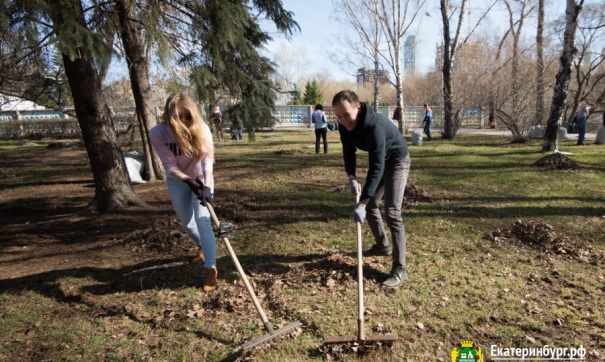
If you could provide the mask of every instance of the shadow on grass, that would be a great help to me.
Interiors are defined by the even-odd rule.
[[[7,189],[13,189],[16,187],[42,187],[46,186],[67,185],[77,185],[81,184],[88,188],[94,188],[94,180],[88,179],[89,180],[65,181],[48,181],[30,182],[20,183],[17,185],[0,185],[0,191]],[[80,175],[79,173],[71,172],[63,174],[57,173],[53,173],[53,176],[70,177],[76,177]]]
[[[201,266],[190,262],[189,256],[154,259],[119,268],[84,267],[54,270],[11,279],[0,280],[0,294],[21,294],[26,291],[32,291],[60,303],[72,306],[78,304],[100,312],[95,316],[102,317],[124,316],[138,323],[146,324],[153,328],[158,327],[153,319],[141,318],[121,305],[101,302],[89,296],[120,295],[124,293],[138,293],[142,291],[172,290],[176,291],[188,288],[201,288]],[[272,255],[243,255],[238,258],[248,276],[260,273],[269,274],[276,279],[292,270],[289,263],[302,263],[302,270],[307,271],[301,275],[300,285],[305,286],[307,272],[315,277],[319,275],[330,275],[334,271],[341,271],[354,276],[356,272],[356,266],[340,259],[329,258],[329,254],[311,254],[294,256]],[[222,257],[217,261],[219,272],[219,289],[212,293],[221,293],[220,283],[228,287],[239,277],[230,258]],[[234,341],[223,339],[199,330],[191,332],[202,338],[215,341],[227,346],[233,345]],[[365,278],[379,279],[384,277],[384,273],[366,265],[364,269]],[[73,291],[61,285],[63,281],[75,284],[74,279],[83,279],[85,284]],[[235,361],[240,355],[237,349],[232,353],[222,361]],[[258,289],[266,287],[262,277],[257,277]],[[185,331],[179,326],[163,326],[178,332]]]
[[[537,217],[558,216],[599,217],[605,215],[605,207],[593,206],[549,206],[547,202],[558,202],[567,201],[580,203],[596,203],[595,199],[583,197],[516,197],[510,198],[486,197],[484,198],[447,198],[451,201],[455,201],[492,204],[495,203],[503,203],[512,204],[520,202],[531,204],[543,204],[546,206],[474,206],[456,205],[445,207],[434,199],[432,203],[420,203],[413,206],[413,212],[404,212],[404,218],[420,218],[440,216],[444,217],[497,219],[514,217],[521,218],[533,218]]]

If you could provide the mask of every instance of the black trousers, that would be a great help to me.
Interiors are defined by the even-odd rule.
[[[320,145],[320,137],[323,138],[324,149],[324,153],[328,153],[327,134],[327,128],[321,128],[319,129],[315,129],[316,141],[316,145],[315,149],[317,154],[319,153]]]

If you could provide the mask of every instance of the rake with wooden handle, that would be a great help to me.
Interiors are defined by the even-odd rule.
[[[222,239],[235,267],[249,294],[257,311],[261,318],[267,333],[262,336],[249,341],[245,343],[241,346],[241,351],[244,352],[273,338],[285,334],[302,325],[302,323],[298,321],[289,324],[276,330],[273,329],[250,284],[228,239],[228,233],[234,229],[232,224],[219,221],[211,204],[207,202],[207,207],[214,223],[219,230],[218,235]]]
[[[356,342],[361,343],[365,341],[375,341],[382,342],[395,341],[398,336],[390,334],[384,335],[365,335],[364,326],[364,302],[363,279],[363,263],[362,242],[361,223],[357,221],[356,223],[357,235],[357,267],[358,289],[358,332],[356,336],[349,335],[347,336],[337,336],[327,337],[324,342],[324,344],[331,344]],[[356,198],[357,204],[359,201],[359,193]]]

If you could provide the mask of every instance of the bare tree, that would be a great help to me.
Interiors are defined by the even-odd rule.
[[[512,133],[514,141],[521,142],[525,140],[529,126],[532,122],[529,121],[533,115],[529,108],[532,104],[527,100],[536,98],[527,96],[531,94],[532,89],[527,87],[528,74],[526,72],[528,67],[521,69],[520,63],[522,59],[522,51],[520,41],[523,27],[528,16],[534,9],[529,0],[503,0],[509,13],[509,25],[508,32],[512,37],[510,64],[510,75],[509,102],[504,107],[500,107],[496,110]],[[513,1],[517,5],[517,9],[513,7]]]
[[[400,133],[407,131],[407,125],[404,125],[403,114],[403,78],[401,66],[401,54],[402,40],[424,6],[426,0],[391,0],[389,1],[381,0],[377,9],[380,21],[381,30],[386,37],[388,49],[388,54],[381,54],[393,72],[394,80],[392,82],[397,92],[397,107],[394,118],[398,123]]]
[[[442,69],[443,77],[444,120],[444,128],[443,137],[446,139],[453,139],[455,135],[453,127],[453,108],[452,73],[452,66],[457,49],[462,25],[464,17],[464,8],[466,4],[466,0],[461,1],[458,23],[453,41],[451,38],[449,12],[449,0],[440,0],[440,4],[443,26],[443,35],[444,39],[443,46],[443,65]]]
[[[453,139],[462,120],[461,117],[462,113],[460,109],[455,109],[453,87],[453,67],[456,54],[462,44],[465,44],[478,26],[495,4],[495,0],[480,17],[473,28],[462,41],[461,38],[461,30],[464,20],[465,8],[467,5],[467,0],[462,0],[459,6],[452,7],[449,0],[440,0],[440,8],[443,27],[443,34],[442,65],[444,116],[444,122],[443,137],[446,139]],[[458,8],[457,24],[453,38],[451,31],[451,19],[450,8]]]
[[[352,49],[353,54],[357,54],[357,62],[355,59],[341,60],[342,61],[357,64],[356,68],[362,68],[371,62],[374,75],[371,80],[373,87],[373,104],[375,111],[379,103],[379,86],[380,84],[378,75],[382,67],[380,59],[382,38],[382,33],[380,27],[380,20],[378,14],[379,0],[333,0],[333,3],[336,8],[342,9],[342,16],[337,16],[336,19],[345,26],[354,30],[358,38],[357,41],[345,40],[348,44],[349,49]]]
[[[578,44],[578,51],[576,59],[573,65],[573,72],[575,76],[570,86],[571,102],[567,102],[568,107],[567,120],[569,123],[573,119],[579,108],[581,102],[589,100],[597,104],[603,101],[605,97],[605,73],[603,66],[605,63],[605,55],[599,47],[601,47],[605,38],[605,27],[602,23],[605,16],[605,4],[587,4],[583,9],[582,16],[579,20],[576,40]]]
[[[558,137],[561,117],[563,113],[564,104],[567,97],[569,84],[571,76],[571,68],[577,50],[575,46],[575,41],[578,18],[581,12],[584,0],[580,0],[577,4],[575,0],[567,0],[566,5],[566,24],[564,32],[563,50],[560,59],[560,66],[556,77],[556,81],[552,99],[551,107],[543,144],[542,151],[554,151],[558,149]]]

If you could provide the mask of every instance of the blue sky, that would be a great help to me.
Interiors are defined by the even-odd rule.
[[[345,80],[354,81],[350,74],[342,70],[330,60],[329,53],[336,45],[339,33],[347,29],[340,23],[334,19],[335,11],[331,0],[282,0],[284,8],[294,13],[294,18],[300,26],[301,30],[293,35],[288,45],[293,49],[305,49],[308,53],[310,62],[309,67],[312,72],[328,71],[335,80]],[[423,15],[421,27],[417,25],[410,29],[410,35],[417,35],[417,69],[421,72],[425,72],[434,66],[435,47],[441,37],[438,23]],[[283,36],[274,35],[274,44],[285,41]],[[439,15],[437,1],[431,1],[435,3],[434,14]],[[268,47],[272,51],[272,44]],[[439,21],[439,16],[435,20]]]
[[[339,32],[346,31],[342,24],[334,19],[335,10],[331,0],[282,0],[285,9],[293,12],[295,19],[301,27],[301,31],[293,35],[289,43],[290,49],[299,49],[307,52],[310,73],[327,71],[335,80],[356,80],[350,74],[340,69],[329,57],[329,53],[338,46],[337,41]],[[434,69],[436,46],[442,42],[441,27],[441,18],[438,0],[428,0],[415,23],[409,30],[407,35],[415,35],[417,40],[416,53],[416,69],[420,74]],[[474,34],[480,34],[487,31],[502,35],[508,26],[508,12],[501,1],[492,10],[479,29],[475,30]],[[473,26],[492,0],[467,0],[471,10],[471,20],[469,25],[468,15],[462,29],[463,37],[468,32],[469,26]],[[548,20],[564,14],[565,3],[561,0],[547,0],[546,19]],[[527,36],[534,36],[535,32],[533,23],[533,19],[529,19],[523,31]],[[283,36],[273,34],[274,42],[268,47],[271,52],[280,42],[285,41]]]
[[[285,9],[294,12],[294,17],[300,26],[301,31],[294,34],[288,43],[288,47],[293,51],[292,56],[296,58],[298,53],[305,52],[304,60],[308,62],[308,71],[311,75],[318,72],[327,73],[335,80],[355,81],[353,68],[343,72],[330,58],[329,53],[338,48],[339,33],[347,30],[342,24],[335,20],[335,10],[332,4],[332,0],[282,0]],[[418,19],[418,23],[410,28],[407,35],[416,35],[417,41],[416,53],[417,71],[423,73],[432,70],[434,66],[436,44],[441,43],[441,33],[439,4],[438,0],[428,0]],[[506,26],[507,14],[501,2],[495,10],[491,12],[479,31],[474,34],[488,31],[502,34]],[[565,5],[562,0],[547,0],[547,19],[559,14],[563,15]],[[127,77],[127,71],[123,61],[113,65],[109,78],[114,79],[121,77]],[[482,10],[490,0],[468,0],[474,9],[472,18],[475,22]],[[269,52],[273,51],[281,43],[286,42],[285,37],[273,32],[274,41],[268,45]],[[531,37],[534,31],[528,24],[523,31]],[[468,30],[468,23],[463,26],[463,34]],[[424,14],[431,14],[430,18]],[[267,27],[266,31],[272,31]]]

